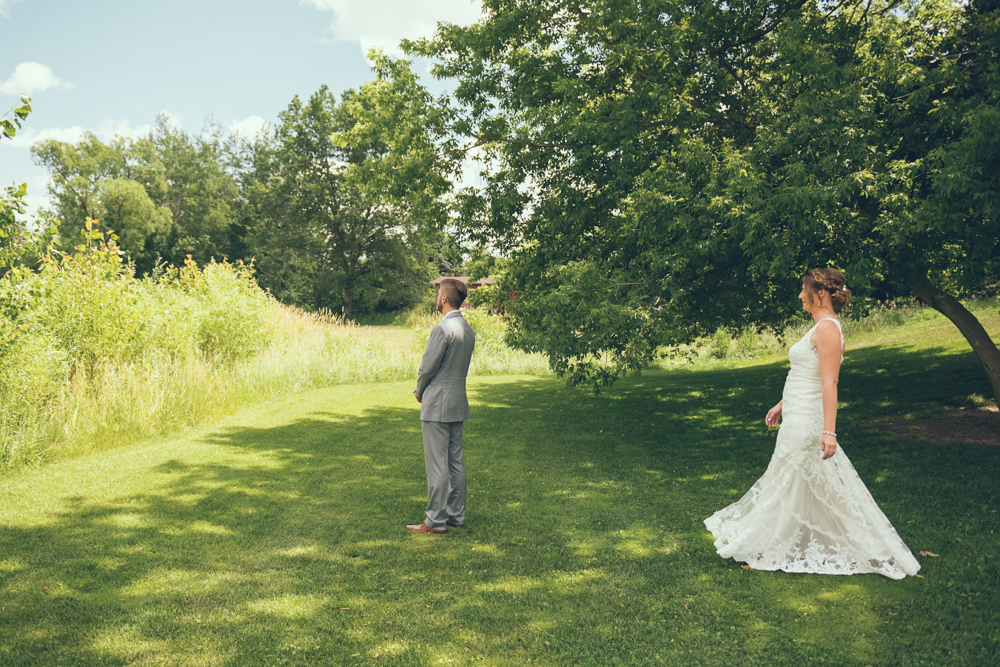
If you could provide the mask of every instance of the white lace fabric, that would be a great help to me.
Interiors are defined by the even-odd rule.
[[[782,421],[773,455],[765,473],[739,501],[715,513],[703,522],[716,539],[715,545],[720,556],[744,562],[758,570],[780,570],[797,573],[840,574],[878,573],[894,579],[916,574],[921,567],[889,522],[858,475],[842,447],[829,459],[823,461],[820,440],[824,424],[818,351],[809,339],[819,322],[789,350],[791,366],[783,392]]]

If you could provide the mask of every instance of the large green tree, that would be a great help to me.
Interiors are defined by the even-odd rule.
[[[296,210],[292,187],[294,181],[286,177],[285,152],[275,133],[265,131],[252,138],[233,137],[229,145],[232,164],[239,177],[239,194],[234,209],[236,216],[231,235],[234,256],[252,261],[257,271],[258,283],[280,301],[286,304],[310,308],[315,307],[318,242],[305,220]]]
[[[188,254],[201,261],[229,257],[230,226],[234,217],[232,206],[237,194],[236,178],[227,168],[227,157],[219,128],[211,125],[198,136],[192,136],[175,125],[166,116],[160,115],[155,128],[148,137],[149,143],[143,143],[131,152],[138,164],[162,164],[162,177],[155,186],[147,185],[147,191],[155,204],[171,210],[173,224],[171,233],[161,251],[164,258],[178,266]]]
[[[552,365],[578,382],[607,382],[643,364],[658,343],[724,324],[778,322],[791,314],[798,274],[813,266],[838,265],[846,271],[854,293],[863,299],[912,292],[955,322],[982,360],[995,392],[1000,397],[1000,352],[977,320],[955,299],[1000,277],[997,164],[998,16],[994,2],[859,0],[620,1],[616,0],[484,0],[484,19],[469,27],[442,25],[433,39],[404,45],[411,53],[436,58],[435,76],[456,81],[450,128],[466,142],[444,145],[445,156],[479,150],[489,167],[484,187],[461,195],[461,217],[467,236],[510,257],[498,289],[517,298],[507,305],[516,343],[549,353]]]
[[[34,161],[50,170],[51,190],[56,216],[61,220],[64,246],[73,247],[82,241],[82,231],[86,217],[101,219],[103,228],[115,230],[122,241],[122,246],[141,274],[150,271],[158,260],[181,266],[187,254],[200,262],[229,257],[230,226],[233,218],[231,207],[236,195],[235,180],[228,170],[223,145],[217,136],[192,137],[172,124],[166,116],[160,115],[155,128],[147,136],[137,139],[117,138],[106,144],[89,132],[77,144],[48,139],[32,146]]]
[[[448,211],[441,201],[451,184],[440,172],[434,140],[427,138],[426,119],[430,101],[405,64],[375,54],[376,65],[386,68],[382,77],[356,91],[346,91],[339,102],[325,85],[306,101],[296,97],[282,114],[273,138],[261,137],[241,150],[244,173],[242,219],[244,253],[255,256],[262,284],[278,297],[301,305],[334,308],[349,317],[358,311],[386,310],[409,306],[422,299],[435,272],[429,261],[436,251],[430,246],[440,235],[438,230]]]

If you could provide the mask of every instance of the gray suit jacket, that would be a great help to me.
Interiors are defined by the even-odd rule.
[[[445,422],[463,421],[471,417],[466,391],[466,380],[475,343],[475,336],[471,327],[461,315],[460,311],[451,311],[431,331],[428,344],[419,367],[416,397],[422,401],[420,418],[424,421]]]

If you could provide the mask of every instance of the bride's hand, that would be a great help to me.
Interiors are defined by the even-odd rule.
[[[822,460],[830,459],[836,453],[838,445],[836,438],[826,434],[821,435],[821,448],[823,453]]]
[[[782,410],[782,401],[779,401],[779,403],[769,410],[764,421],[769,428],[777,425],[781,418]]]

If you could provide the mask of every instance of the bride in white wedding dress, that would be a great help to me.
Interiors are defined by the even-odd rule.
[[[834,312],[847,304],[850,294],[839,269],[815,269],[804,275],[801,299],[805,310],[811,314],[816,324],[788,351],[791,364],[781,399],[766,415],[766,426],[781,424],[773,456],[765,473],[741,499],[704,520],[720,556],[748,563],[754,569],[806,573],[831,574],[879,573],[896,580],[916,573],[921,567],[879,508],[843,451],[839,451],[836,434],[837,386],[844,345],[843,329]]]

